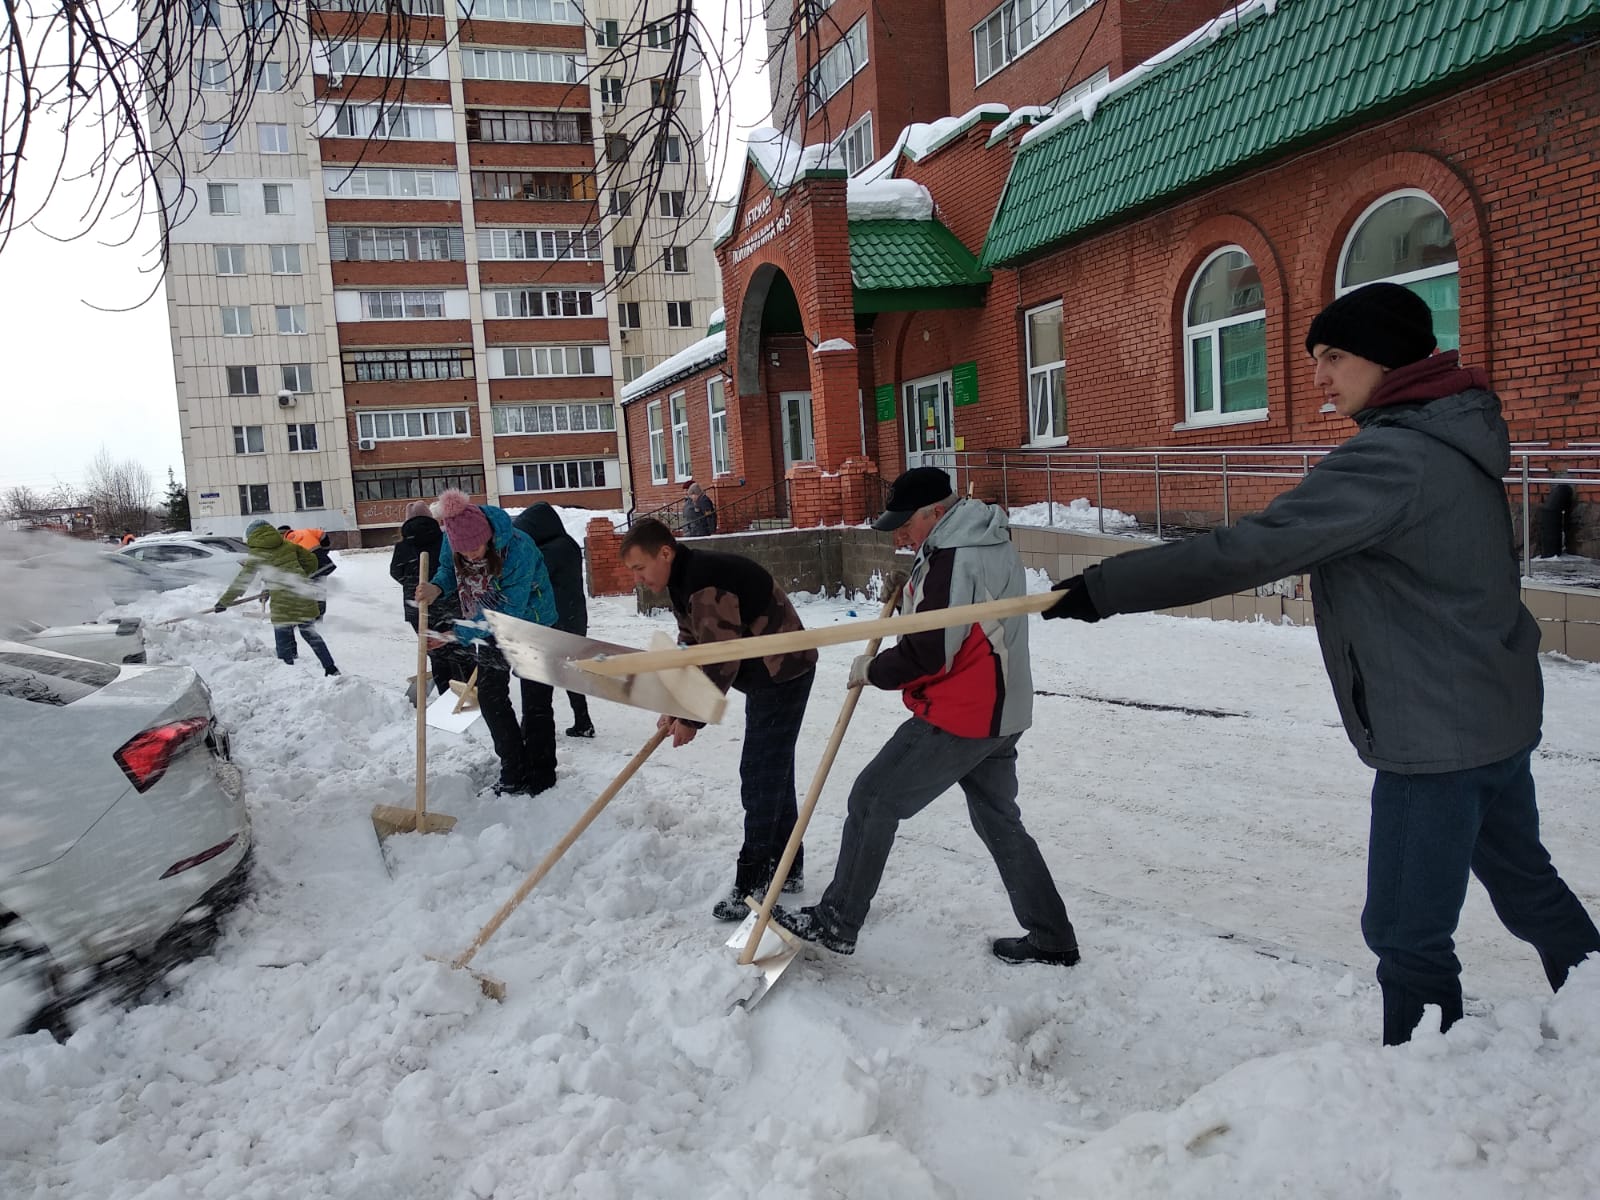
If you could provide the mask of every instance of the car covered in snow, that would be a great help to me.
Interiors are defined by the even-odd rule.
[[[204,948],[215,937],[220,916],[243,892],[252,840],[238,770],[230,763],[228,737],[215,720],[207,688],[190,667],[109,664],[59,654],[20,642],[0,640],[0,766],[5,782],[0,795],[0,1037],[33,1029],[66,1030],[77,1003],[97,993],[131,999],[178,958]]]
[[[235,577],[248,551],[248,546],[240,539],[219,535],[187,535],[157,534],[139,538],[117,551],[120,556],[133,560],[156,572],[173,572],[182,577],[200,577],[213,582],[229,583]]]
[[[139,618],[123,618],[118,620],[46,627],[32,621],[21,619],[9,621],[0,619],[0,636],[55,653],[87,658],[112,665],[145,663],[146,657],[143,624]]]

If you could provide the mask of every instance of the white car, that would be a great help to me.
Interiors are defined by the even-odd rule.
[[[53,653],[16,642],[0,642],[0,763],[6,783],[0,798],[0,1037],[37,1028],[63,1033],[78,1002],[100,992],[132,998],[179,955],[193,953],[214,938],[221,913],[243,893],[252,840],[238,772],[229,761],[228,739],[213,717],[208,691],[193,670],[179,666],[116,666]]]
[[[184,576],[197,576],[226,585],[236,576],[248,551],[248,546],[239,539],[218,535],[152,535],[134,541],[121,548],[118,553],[158,572],[172,571]]]
[[[138,618],[124,618],[119,620],[45,627],[29,620],[0,621],[0,636],[56,653],[86,658],[111,665],[142,664],[147,660],[142,621]]]

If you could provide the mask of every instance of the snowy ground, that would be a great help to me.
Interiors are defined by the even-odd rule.
[[[502,801],[481,790],[496,772],[483,729],[430,743],[430,804],[460,819],[451,835],[392,839],[387,875],[367,818],[374,802],[410,803],[414,724],[402,690],[414,656],[384,552],[341,553],[324,634],[345,676],[274,662],[269,628],[237,611],[152,633],[151,658],[192,663],[209,681],[246,778],[257,838],[257,888],[213,957],[186,967],[170,993],[131,1011],[102,1012],[62,1047],[41,1036],[0,1044],[0,1197],[106,1198],[590,1198],[1259,1197],[1590,1197],[1600,1194],[1600,964],[1581,968],[1558,1001],[1547,996],[1533,953],[1506,935],[1475,888],[1459,936],[1472,1014],[1453,1031],[1386,1052],[1376,1045],[1377,996],[1359,929],[1369,777],[1343,739],[1310,629],[1144,617],[1032,625],[1037,723],[1021,744],[1022,805],[1077,923],[1085,960],[1071,971],[997,964],[986,941],[1016,931],[993,869],[952,792],[905,827],[854,958],[809,950],[754,1012],[729,1008],[749,988],[708,908],[730,879],[740,823],[735,772],[743,704],[686,748],[660,750],[476,960],[509,985],[503,1005],[425,955],[457,953],[651,732],[651,714],[597,703],[595,741],[562,743],[559,787],[542,797]],[[1547,732],[1536,763],[1548,841],[1570,883],[1600,912],[1600,668],[1547,656]],[[848,783],[903,713],[895,696],[865,695],[808,836],[808,900],[827,882]],[[824,650],[801,746],[802,789],[834,723],[854,645]],[[641,646],[671,621],[609,598],[590,604],[594,636]],[[876,615],[871,600],[796,598],[810,627]],[[142,606],[154,618],[201,608],[211,596],[180,591]]]

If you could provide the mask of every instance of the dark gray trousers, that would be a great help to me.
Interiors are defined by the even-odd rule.
[[[844,934],[854,939],[865,920],[877,890],[900,822],[918,813],[951,786],[959,785],[965,794],[971,823],[993,858],[1017,919],[1037,947],[1055,952],[1076,946],[1075,933],[1039,848],[1023,826],[1017,803],[1016,748],[1020,733],[998,738],[969,738],[953,735],[915,716],[904,722],[857,778],[851,790],[836,870],[819,906]]]

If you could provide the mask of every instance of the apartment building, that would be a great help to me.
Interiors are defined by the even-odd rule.
[[[256,96],[244,121],[227,128],[224,114],[244,58],[243,21],[271,23],[272,10],[192,0],[204,41],[196,53],[195,98],[205,116],[185,137],[190,177],[159,180],[169,216],[168,300],[190,508],[196,529],[237,534],[253,520],[323,527],[343,546],[391,542],[408,504],[455,486],[488,503],[624,507],[628,500],[628,450],[614,399],[623,384],[702,337],[719,299],[705,220],[684,219],[707,211],[696,61],[687,53],[681,86],[670,96],[662,84],[683,29],[618,0],[408,0],[407,37],[373,0],[326,2],[312,23],[309,67],[297,81],[274,55],[258,65]]]

